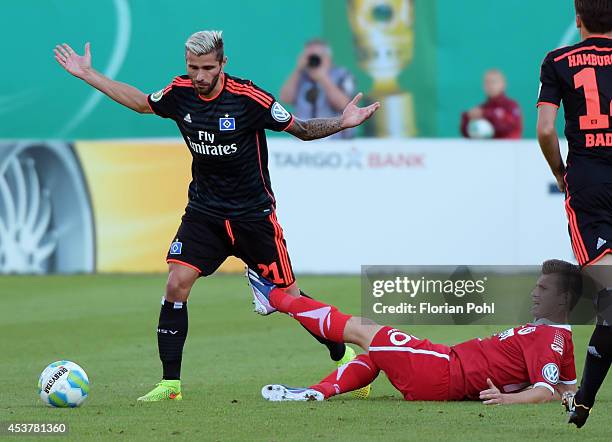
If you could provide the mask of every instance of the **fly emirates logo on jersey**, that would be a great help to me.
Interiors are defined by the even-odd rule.
[[[204,131],[198,131],[199,142],[194,142],[191,138],[187,136],[189,147],[195,152],[204,155],[221,156],[234,154],[238,150],[236,143],[233,143],[229,145],[215,144],[215,134]]]

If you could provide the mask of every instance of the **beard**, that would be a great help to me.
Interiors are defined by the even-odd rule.
[[[194,84],[197,90],[199,95],[208,95],[213,91],[217,84],[219,80],[219,78],[222,72],[220,71],[212,80],[210,84],[207,88],[201,88]]]

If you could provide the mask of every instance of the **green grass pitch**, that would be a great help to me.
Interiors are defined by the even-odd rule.
[[[363,401],[341,396],[324,403],[267,403],[260,396],[260,388],[268,382],[301,386],[316,382],[334,369],[324,349],[292,319],[278,313],[265,318],[252,313],[249,290],[242,276],[217,276],[198,281],[189,301],[189,334],[185,349],[182,375],[184,400],[176,403],[137,404],[135,399],[153,387],[160,377],[155,330],[165,279],[164,275],[126,276],[104,276],[0,277],[0,421],[68,422],[70,429],[68,439],[77,440],[286,440],[568,440],[611,440],[612,379],[608,379],[599,397],[599,401],[587,426],[581,430],[568,426],[560,404],[485,407],[478,402],[447,403],[404,402],[382,374],[375,382],[371,399]],[[35,392],[39,374],[48,363],[62,359],[72,360],[83,366],[91,380],[90,397],[80,409],[53,409],[43,406]],[[302,288],[316,298],[338,305],[343,311],[360,313],[360,284],[358,276],[299,277]],[[413,334],[443,343],[455,343],[472,337],[489,335],[499,328],[491,326],[421,326],[410,329]],[[574,327],[577,367],[580,376],[591,326]]]

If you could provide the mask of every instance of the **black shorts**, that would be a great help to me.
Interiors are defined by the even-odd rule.
[[[282,229],[277,220],[275,211],[266,217],[248,220],[229,220],[211,216],[191,209],[187,209],[177,233],[172,242],[166,258],[167,263],[178,263],[193,268],[202,276],[207,276],[215,272],[228,256],[235,256],[241,259],[252,269],[282,288],[290,286],[295,280]]]
[[[578,262],[582,266],[592,264],[600,259],[607,253],[612,253],[612,184],[604,184],[597,186],[589,186],[574,193],[566,198],[565,205],[568,218],[568,229],[570,234],[573,251]]]

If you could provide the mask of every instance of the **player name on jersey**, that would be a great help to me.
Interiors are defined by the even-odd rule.
[[[612,65],[612,55],[583,54],[576,54],[574,55],[569,55],[567,58],[569,67],[587,66],[607,66]]]
[[[585,136],[585,145],[588,149],[588,147],[612,147],[612,133],[586,133]]]

